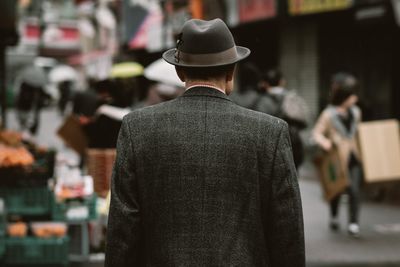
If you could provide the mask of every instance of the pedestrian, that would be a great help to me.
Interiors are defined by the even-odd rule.
[[[239,64],[238,69],[239,69],[238,74],[239,80],[238,85],[238,90],[234,90],[228,97],[237,104],[243,107],[250,109],[255,110],[258,105],[260,99],[260,95],[258,91],[258,83],[260,74],[257,66],[250,62],[246,62],[242,64]]]
[[[152,83],[149,87],[147,91],[147,95],[145,99],[133,105],[133,109],[136,109],[157,104],[174,99],[182,93],[182,91],[180,87],[174,85],[170,85],[162,83]]]
[[[293,151],[294,161],[297,169],[300,167],[304,160],[304,145],[300,133],[307,127],[308,113],[308,107],[302,97],[292,90],[285,89],[286,82],[281,72],[276,69],[271,69],[262,74],[259,86],[264,93],[263,98],[266,100],[260,101],[257,110],[285,120],[288,124],[289,128],[289,134]]]
[[[180,79],[185,82],[186,91],[183,95],[173,100],[134,111],[124,118],[119,135],[116,160],[111,185],[111,200],[107,236],[105,266],[130,266],[305,266],[302,209],[296,173],[291,153],[287,124],[279,119],[243,108],[230,101],[227,95],[233,90],[235,64],[250,54],[249,49],[235,45],[233,37],[225,23],[219,19],[208,21],[193,19],[185,23],[175,48],[164,53],[162,58],[175,66]]]
[[[23,81],[20,86],[18,95],[16,101],[16,107],[19,124],[22,131],[27,130],[32,134],[36,135],[40,125],[40,114],[43,107],[46,106],[50,98],[50,96],[46,93],[42,87],[33,85]]]
[[[64,80],[66,81],[63,81],[58,84],[58,88],[60,97],[57,104],[61,116],[63,116],[64,115],[67,105],[72,98],[73,91],[72,90],[72,82],[68,80]]]
[[[97,108],[102,105],[110,102],[111,98],[109,90],[110,90],[110,81],[106,79],[107,80],[94,81],[96,80],[89,80],[89,85],[87,89],[82,91],[79,91],[74,94],[72,106],[72,113],[78,116],[83,116],[89,118],[95,115]]]
[[[118,134],[121,126],[123,116],[129,113],[131,101],[126,96],[122,88],[117,87],[114,80],[106,79],[97,82],[95,85],[99,98],[98,104],[100,104],[96,110],[94,115],[91,117],[80,116],[80,121],[87,136],[88,140],[88,148],[106,149],[115,148],[117,143]]]
[[[338,150],[339,157],[341,166],[345,169],[349,179],[349,185],[346,191],[349,198],[349,220],[348,231],[351,236],[358,236],[360,231],[359,225],[360,188],[362,181],[362,175],[357,136],[358,126],[361,120],[361,111],[356,105],[358,98],[356,93],[357,83],[356,79],[352,75],[345,73],[337,73],[333,78],[331,88],[331,94],[330,105],[324,109],[318,119],[313,131],[313,136],[318,145],[325,151],[329,151],[334,148]],[[340,194],[330,201],[330,228],[335,231],[339,229],[338,210],[341,196]]]

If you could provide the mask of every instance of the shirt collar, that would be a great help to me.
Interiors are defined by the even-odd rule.
[[[198,87],[197,85],[193,87],[191,86],[188,91],[187,89],[181,97],[189,97],[204,96],[220,98],[230,101],[229,97],[224,93],[221,91],[211,87],[199,86]]]
[[[224,90],[212,85],[204,84],[198,83],[200,84],[195,84],[188,87],[187,87],[185,91],[187,91],[193,88],[194,87],[202,87],[211,88],[219,91],[226,95],[225,91]]]

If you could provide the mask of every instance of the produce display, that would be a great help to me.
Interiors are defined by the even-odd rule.
[[[20,132],[10,131],[0,131],[0,143],[2,143],[9,146],[18,146],[22,144],[22,134],[18,133]]]
[[[66,266],[71,256],[77,256],[80,261],[85,261],[89,252],[89,230],[73,232],[71,225],[84,224],[89,228],[89,221],[97,220],[97,198],[93,191],[93,179],[89,176],[83,176],[80,168],[66,164],[62,172],[62,161],[56,161],[57,152],[53,149],[48,149],[40,146],[27,139],[21,134],[17,132],[0,130],[0,198],[4,200],[4,206],[7,214],[3,216],[3,224],[0,215],[0,266],[4,262],[7,266],[16,264],[23,266],[34,264],[41,267],[45,264],[62,264]],[[43,223],[42,220],[51,220]],[[79,244],[78,251],[75,247]],[[77,252],[71,253],[72,249]]]
[[[63,237],[66,235],[67,231],[67,227],[65,223],[49,222],[45,222],[41,223],[37,222],[31,224],[31,228],[34,235],[35,236],[41,238],[59,237]]]
[[[43,186],[47,184],[47,180],[53,177],[56,151],[42,147],[23,139],[22,135],[17,132],[7,131],[0,131],[0,187],[21,186]]]
[[[17,148],[5,146],[0,144],[0,167],[9,167],[24,166],[28,166],[34,163],[34,159],[32,155],[26,148],[22,147],[15,147]]]
[[[9,223],[7,226],[7,230],[8,236],[13,237],[24,237],[27,235],[27,231],[28,229],[27,224],[22,222],[19,222],[15,223]]]

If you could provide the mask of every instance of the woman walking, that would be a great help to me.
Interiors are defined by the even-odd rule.
[[[359,225],[360,188],[362,180],[362,175],[359,151],[357,144],[357,131],[359,123],[361,120],[361,111],[356,105],[358,98],[356,94],[357,81],[353,76],[345,73],[337,73],[333,78],[331,93],[330,105],[323,111],[318,119],[313,132],[313,136],[318,145],[325,151],[329,151],[332,149],[337,149],[342,167],[346,172],[349,179],[349,185],[346,191],[349,197],[349,218],[348,231],[351,236],[358,236],[360,231]],[[339,229],[338,213],[340,198],[340,194],[330,201],[330,212],[331,216],[330,223],[330,228],[335,231]]]

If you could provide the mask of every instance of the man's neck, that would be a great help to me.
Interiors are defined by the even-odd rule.
[[[200,88],[201,86],[215,89],[225,94],[226,94],[226,87],[225,83],[220,82],[216,81],[205,81],[198,80],[194,81],[187,81],[185,85],[186,89],[187,90],[191,88],[199,86]]]

